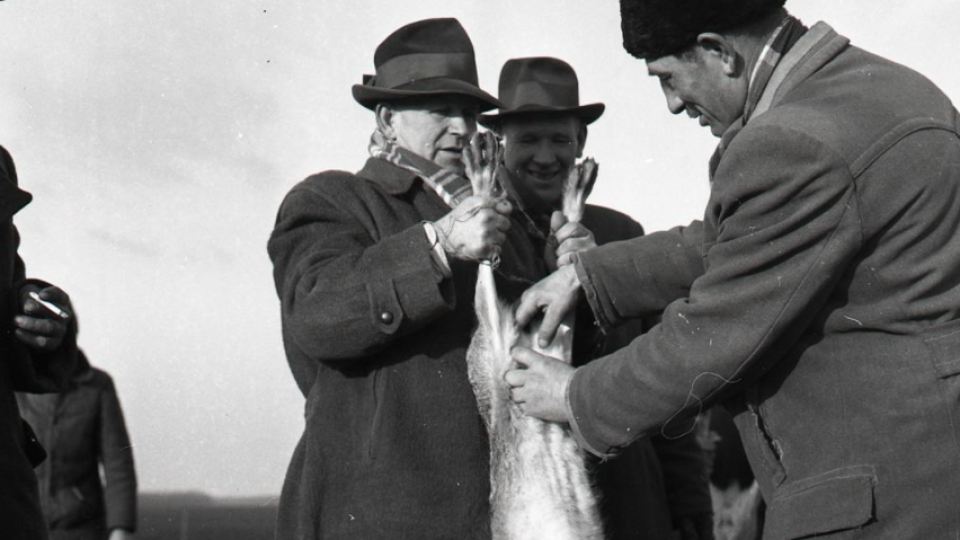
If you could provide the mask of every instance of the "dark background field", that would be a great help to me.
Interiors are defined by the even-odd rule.
[[[137,540],[272,540],[277,508],[276,497],[242,498],[214,498],[202,493],[188,492],[184,493],[146,493],[139,496],[139,526],[136,536]]]

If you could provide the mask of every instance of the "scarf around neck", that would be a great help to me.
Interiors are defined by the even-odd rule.
[[[789,15],[772,34],[765,45],[750,77],[747,98],[742,116],[731,125],[723,135],[710,162],[710,173],[712,177],[726,148],[753,115],[778,65],[785,55],[800,39],[807,32],[807,28],[796,18]]]
[[[413,173],[423,180],[424,188],[436,192],[450,208],[455,207],[466,198],[472,195],[472,185],[466,178],[446,170],[435,163],[408,150],[387,139],[379,130],[374,130],[368,148],[370,156],[374,158],[382,159],[396,166]]]

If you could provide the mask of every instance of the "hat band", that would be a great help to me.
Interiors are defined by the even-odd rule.
[[[478,82],[477,69],[475,63],[474,55],[470,53],[416,53],[396,57],[389,60],[377,67],[374,86],[391,89],[420,80],[441,77],[461,80],[477,86]]]
[[[528,105],[532,105],[552,107],[575,107],[579,106],[578,88],[574,85],[545,84],[537,81],[528,81],[517,84],[514,88],[513,94],[507,99],[500,99],[512,109]]]

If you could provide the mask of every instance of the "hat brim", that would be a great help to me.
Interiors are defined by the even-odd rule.
[[[540,113],[566,113],[573,114],[581,119],[585,124],[589,124],[597,120],[605,112],[605,105],[602,103],[595,103],[574,107],[555,107],[535,105],[527,105],[512,109],[500,109],[499,113],[495,114],[483,114],[478,117],[478,122],[485,127],[491,128],[499,124],[504,119],[521,115]]]
[[[502,103],[491,95],[479,88],[467,82],[456,79],[435,78],[416,82],[401,88],[394,89],[382,88],[364,84],[357,84],[352,87],[352,93],[355,100],[363,106],[371,110],[375,109],[377,104],[384,101],[418,97],[450,95],[466,96],[475,98],[479,102],[481,112],[504,106]]]

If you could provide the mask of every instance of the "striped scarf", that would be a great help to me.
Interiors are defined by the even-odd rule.
[[[453,208],[466,198],[472,195],[472,185],[467,179],[443,168],[433,162],[399,146],[385,137],[379,130],[374,130],[368,148],[371,157],[382,159],[396,166],[414,173],[423,180],[424,188],[435,191],[449,207]]]
[[[778,27],[771,36],[762,51],[759,59],[750,77],[748,95],[743,115],[744,124],[748,121],[761,98],[775,69],[783,56],[802,34],[804,29],[799,20],[789,15]]]
[[[807,30],[798,19],[792,16],[788,16],[781,23],[768,40],[764,47],[751,75],[749,82],[747,99],[742,116],[731,125],[723,135],[710,161],[709,169],[711,181],[714,173],[726,148],[746,124],[757,107],[778,65],[783,57],[803,35]]]

